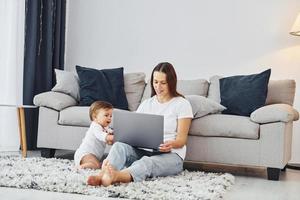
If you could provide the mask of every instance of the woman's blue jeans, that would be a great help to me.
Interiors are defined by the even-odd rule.
[[[132,177],[134,181],[140,181],[144,180],[149,177],[166,176],[179,174],[183,169],[183,162],[182,158],[175,153],[163,153],[159,154],[136,148],[124,143],[118,142],[113,144],[113,145],[106,159],[107,159],[112,166],[117,170],[121,170],[127,168]]]

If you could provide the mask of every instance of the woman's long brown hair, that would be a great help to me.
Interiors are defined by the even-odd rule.
[[[183,95],[177,92],[177,76],[174,68],[173,65],[167,62],[161,62],[163,63],[159,63],[153,70],[151,76],[151,97],[152,97],[157,94],[156,93],[153,86],[153,76],[155,71],[160,72],[162,72],[166,74],[166,77],[168,85],[169,91],[172,97],[175,97],[180,96],[184,97]]]

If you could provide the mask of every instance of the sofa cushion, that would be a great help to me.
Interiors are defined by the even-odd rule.
[[[249,116],[255,110],[265,105],[267,94],[268,85],[269,79],[271,72],[271,68],[261,73],[249,75],[235,76],[228,77],[220,79],[220,88],[221,104],[227,108],[221,113],[228,114],[238,115],[245,116]]]
[[[192,123],[189,132],[190,135],[206,136],[219,137],[246,138],[247,139],[259,139],[259,124],[252,122],[249,117],[232,115],[220,114],[213,114],[211,115],[207,115],[201,118],[196,119],[192,120]]]
[[[145,82],[145,74],[143,73],[127,73],[129,74],[124,74],[124,87],[128,103],[128,107],[130,111],[135,111],[138,107],[141,102],[141,100],[145,87],[146,83]]]
[[[213,76],[209,79],[209,87],[208,94],[207,98],[214,100],[215,102],[219,103],[221,102],[220,91],[219,79],[223,78],[222,77],[217,75]]]
[[[296,110],[291,106],[287,104],[274,104],[270,105],[264,106],[254,111],[250,116],[251,120],[257,123],[269,123],[282,121],[280,122],[286,122],[295,121],[299,119],[299,114],[297,110]]]
[[[268,93],[266,101],[266,105],[279,103],[288,104],[292,106],[294,101],[296,87],[296,83],[295,80],[270,80],[269,82],[268,89]]]
[[[128,102],[128,106],[129,110],[134,111],[136,110],[140,103],[145,87],[146,83],[145,82],[145,75],[142,71],[137,73],[125,73],[124,76],[124,88],[126,96]],[[67,71],[55,69],[56,77],[56,84],[52,89],[52,91],[67,94],[79,101],[80,99],[79,92],[80,94],[79,79],[77,73],[75,73]]]
[[[72,97],[66,94],[58,92],[49,91],[47,92],[41,93],[35,96],[33,100],[34,105],[38,106],[42,106],[46,107],[59,111],[65,108],[76,105],[77,103],[77,101]]]
[[[116,108],[124,109],[128,109],[128,104],[124,89],[124,81],[123,68],[105,69],[100,70],[89,68],[84,67],[76,66],[76,69],[79,77],[80,83],[80,101],[79,105],[83,106],[87,106],[91,105],[95,101],[100,100],[109,102]]]
[[[55,69],[56,79],[56,84],[51,90],[51,91],[64,93],[69,95],[71,96],[78,101],[80,100],[79,93],[79,79],[76,73],[66,71],[62,70]]]
[[[286,104],[293,105],[295,94],[296,84],[295,80],[292,80],[289,79],[285,80],[269,80],[268,89],[268,91],[265,105],[280,103]],[[210,81],[208,93],[208,98],[209,98],[219,103],[221,102],[220,93],[219,79],[223,78],[220,76],[214,75],[216,76],[212,76],[209,80]]]
[[[183,95],[194,95],[207,96],[208,87],[209,85],[207,80],[203,79],[197,79],[195,80],[178,80],[177,83],[177,91]],[[143,93],[142,101],[151,97],[151,91],[150,80],[149,80],[145,88],[144,95]]]
[[[222,111],[227,108],[218,103],[212,100],[202,96],[196,95],[186,95],[185,97],[190,103],[191,104],[194,118],[193,119],[199,118],[209,114],[217,113]]]
[[[91,122],[89,116],[89,106],[71,106],[73,107],[69,107],[61,111],[60,110],[59,116],[58,123],[62,125],[78,126],[89,127]]]

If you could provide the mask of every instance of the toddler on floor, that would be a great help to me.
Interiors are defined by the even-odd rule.
[[[76,151],[74,157],[75,165],[82,169],[86,168],[97,169],[101,168],[100,161],[104,153],[105,148],[107,144],[113,144],[113,131],[109,127],[110,122],[111,124],[113,107],[110,103],[102,101],[95,101],[90,107],[89,111],[89,115],[92,122],[80,146]]]

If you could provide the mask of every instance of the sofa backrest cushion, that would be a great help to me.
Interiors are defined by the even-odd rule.
[[[296,84],[295,80],[270,80],[269,82],[268,89],[268,93],[266,101],[266,105],[272,104],[281,103],[287,104],[292,106],[294,102],[295,92],[296,88]]]
[[[124,109],[128,110],[128,104],[124,88],[124,81],[123,68],[104,69],[100,70],[96,69],[83,67],[79,66],[76,66],[77,73],[80,81],[79,83],[80,89],[80,101],[79,106],[89,106],[95,101],[100,100],[110,102],[115,108]]]
[[[124,74],[124,87],[128,103],[128,107],[130,111],[135,111],[138,107],[141,102],[141,100],[145,87],[146,84],[145,79],[145,74],[141,72],[142,73],[130,73]]]
[[[207,80],[203,79],[197,79],[195,80],[178,80],[177,83],[177,91],[183,95],[192,95],[207,96],[208,88],[209,84]],[[151,97],[151,91],[150,82],[149,80],[145,88],[145,90],[142,99],[143,102],[146,99]]]
[[[124,76],[124,88],[126,96],[128,102],[128,106],[129,110],[134,111],[136,110],[140,103],[145,87],[146,83],[145,82],[145,73],[141,72],[136,72],[138,73],[125,73]],[[51,90],[55,92],[58,92],[66,94],[71,96],[79,102],[80,98],[79,93],[79,80],[78,76],[76,72],[70,72],[68,71],[55,69],[56,79],[56,84]]]
[[[223,78],[222,77],[222,76],[215,75],[213,76],[209,79],[209,87],[208,94],[207,98],[208,98],[217,102],[218,103],[220,103],[221,102],[220,91],[219,79]]]

